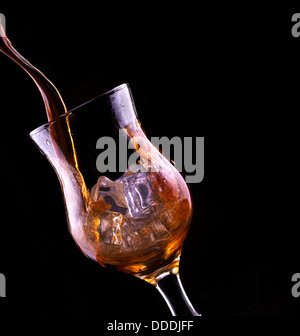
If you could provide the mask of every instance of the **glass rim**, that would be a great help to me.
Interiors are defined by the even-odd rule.
[[[58,120],[62,118],[64,118],[71,115],[72,113],[76,112],[76,110],[97,99],[112,95],[113,94],[125,88],[130,88],[128,83],[126,82],[124,83],[119,85],[95,97],[87,101],[88,102],[83,103],[67,112],[52,120],[45,123],[31,131],[29,134],[30,137],[34,135],[47,128]]]

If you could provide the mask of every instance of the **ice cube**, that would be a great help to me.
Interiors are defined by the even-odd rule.
[[[104,176],[99,177],[97,183],[91,190],[90,195],[89,210],[87,216],[86,228],[89,245],[97,247],[97,254],[100,260],[108,261],[114,254],[114,258],[120,258],[119,254],[129,255],[133,253],[145,253],[149,249],[151,250],[156,248],[160,242],[170,238],[171,232],[169,222],[172,223],[169,212],[167,217],[161,215],[166,210],[154,186],[155,178],[148,172],[127,173],[114,182]]]
[[[155,215],[154,217],[146,217],[132,218],[128,218],[126,221],[127,225],[130,225],[132,231],[136,232],[136,236],[137,235],[139,240],[142,244],[149,243],[153,243],[164,238],[169,235],[169,232],[164,226],[158,219]]]
[[[99,234],[100,244],[102,243],[120,245],[122,244],[122,239],[121,230],[123,217],[121,213],[114,212],[109,211],[105,213],[102,213],[99,217],[100,222],[97,230]]]
[[[124,189],[124,193],[127,203],[129,212],[131,217],[135,218],[140,217],[144,217],[153,213],[158,203],[155,197],[155,194],[152,189],[152,185],[151,178],[149,172],[140,172],[128,174],[120,178],[119,180],[122,184]]]
[[[128,212],[126,199],[124,195],[123,186],[121,182],[115,181],[115,182],[104,176],[100,176],[95,186],[92,188],[90,196],[93,202],[97,202],[100,197],[107,203],[111,205],[110,211],[118,212],[124,215]]]
[[[114,238],[114,237],[112,232],[111,243],[115,244],[119,241],[120,249],[124,252],[129,252],[131,253],[137,250],[142,250],[149,247],[154,244],[169,237],[170,233],[162,224],[157,218],[141,217],[137,218],[133,218],[127,217],[128,218],[123,218],[123,222],[116,226],[113,226],[113,230],[118,237]],[[100,236],[100,240],[102,240],[101,235]],[[112,240],[118,238],[116,241]]]

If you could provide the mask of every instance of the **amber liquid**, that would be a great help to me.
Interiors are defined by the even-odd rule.
[[[192,213],[192,206],[187,187],[178,172],[168,173],[163,171],[155,172],[139,172],[133,173],[129,171],[114,182],[103,176],[99,178],[97,183],[90,192],[87,213],[82,219],[83,234],[77,235],[74,231],[74,238],[85,253],[93,259],[103,265],[112,265],[121,271],[130,273],[154,284],[165,274],[171,271],[176,274],[178,271],[180,255],[184,241],[188,232]]]
[[[103,177],[99,177],[97,184],[87,192],[84,180],[78,167],[76,154],[68,122],[65,126],[57,127],[51,135],[54,149],[59,140],[59,149],[56,156],[66,159],[71,166],[75,167],[74,180],[80,188],[82,194],[85,199],[85,208],[81,217],[76,218],[76,230],[71,231],[74,239],[82,251],[92,259],[104,266],[113,266],[121,271],[130,273],[154,284],[166,273],[170,272],[177,273],[182,246],[188,232],[192,211],[192,205],[188,189],[183,179],[175,169],[171,174],[161,171],[134,175],[129,171],[116,181],[111,181]],[[32,77],[39,89],[45,104],[48,121],[53,120],[66,113],[66,107],[57,89],[45,76],[18,53],[14,48],[0,25],[1,32],[0,45],[0,50],[18,64]],[[140,129],[140,134],[132,134],[127,130],[137,148],[141,151],[148,140]],[[158,162],[160,159],[157,151],[152,158],[147,157],[147,161]],[[134,140],[138,137],[143,140],[139,144]]]

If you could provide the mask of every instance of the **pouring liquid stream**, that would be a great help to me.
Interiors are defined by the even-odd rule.
[[[53,120],[57,118],[67,112],[67,110],[61,96],[55,86],[47,79],[43,73],[36,68],[29,62],[13,47],[11,42],[7,37],[4,29],[1,23],[1,17],[0,19],[0,49],[4,54],[10,58],[20,66],[23,70],[27,72],[34,81],[40,91],[44,102],[48,120],[49,121]]]
[[[52,121],[67,113],[67,109],[63,100],[59,92],[51,81],[40,71],[36,68],[15,49],[9,39],[7,38],[6,33],[1,22],[1,16],[0,19],[0,50],[7,56],[20,66],[33,80],[37,86],[43,99],[46,111],[48,122]],[[84,200],[83,204],[86,204],[87,194],[87,190],[81,172],[79,171],[76,154],[69,124],[68,123],[64,126],[58,127],[52,130],[51,138],[52,144],[58,158],[65,157],[70,167],[75,167],[75,171],[72,172],[76,181],[81,187]]]

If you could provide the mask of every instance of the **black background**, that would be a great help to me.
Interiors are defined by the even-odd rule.
[[[130,83],[140,120],[148,136],[205,136],[205,178],[201,183],[190,185],[194,203],[194,213],[191,230],[183,249],[181,264],[181,279],[196,309],[206,316],[300,315],[300,299],[292,298],[292,274],[299,272],[298,218],[295,214],[297,188],[296,169],[298,130],[296,119],[299,107],[299,76],[300,40],[291,36],[291,16],[298,8],[260,8],[213,5],[185,6],[181,3],[165,6],[148,4],[135,6],[114,4],[108,5],[101,2],[96,6],[84,4],[65,9],[29,7],[9,9],[1,5],[0,12],[6,15],[7,34],[16,49],[55,84],[70,109],[123,82]],[[2,211],[0,230],[0,272],[7,276],[7,290],[6,307],[25,316],[60,316],[76,318],[93,316],[99,320],[123,318],[170,318],[168,308],[154,287],[134,277],[103,268],[85,257],[76,246],[68,232],[59,183],[53,170],[28,137],[28,132],[47,121],[44,106],[38,90],[29,76],[2,53],[0,59],[1,159]]]

